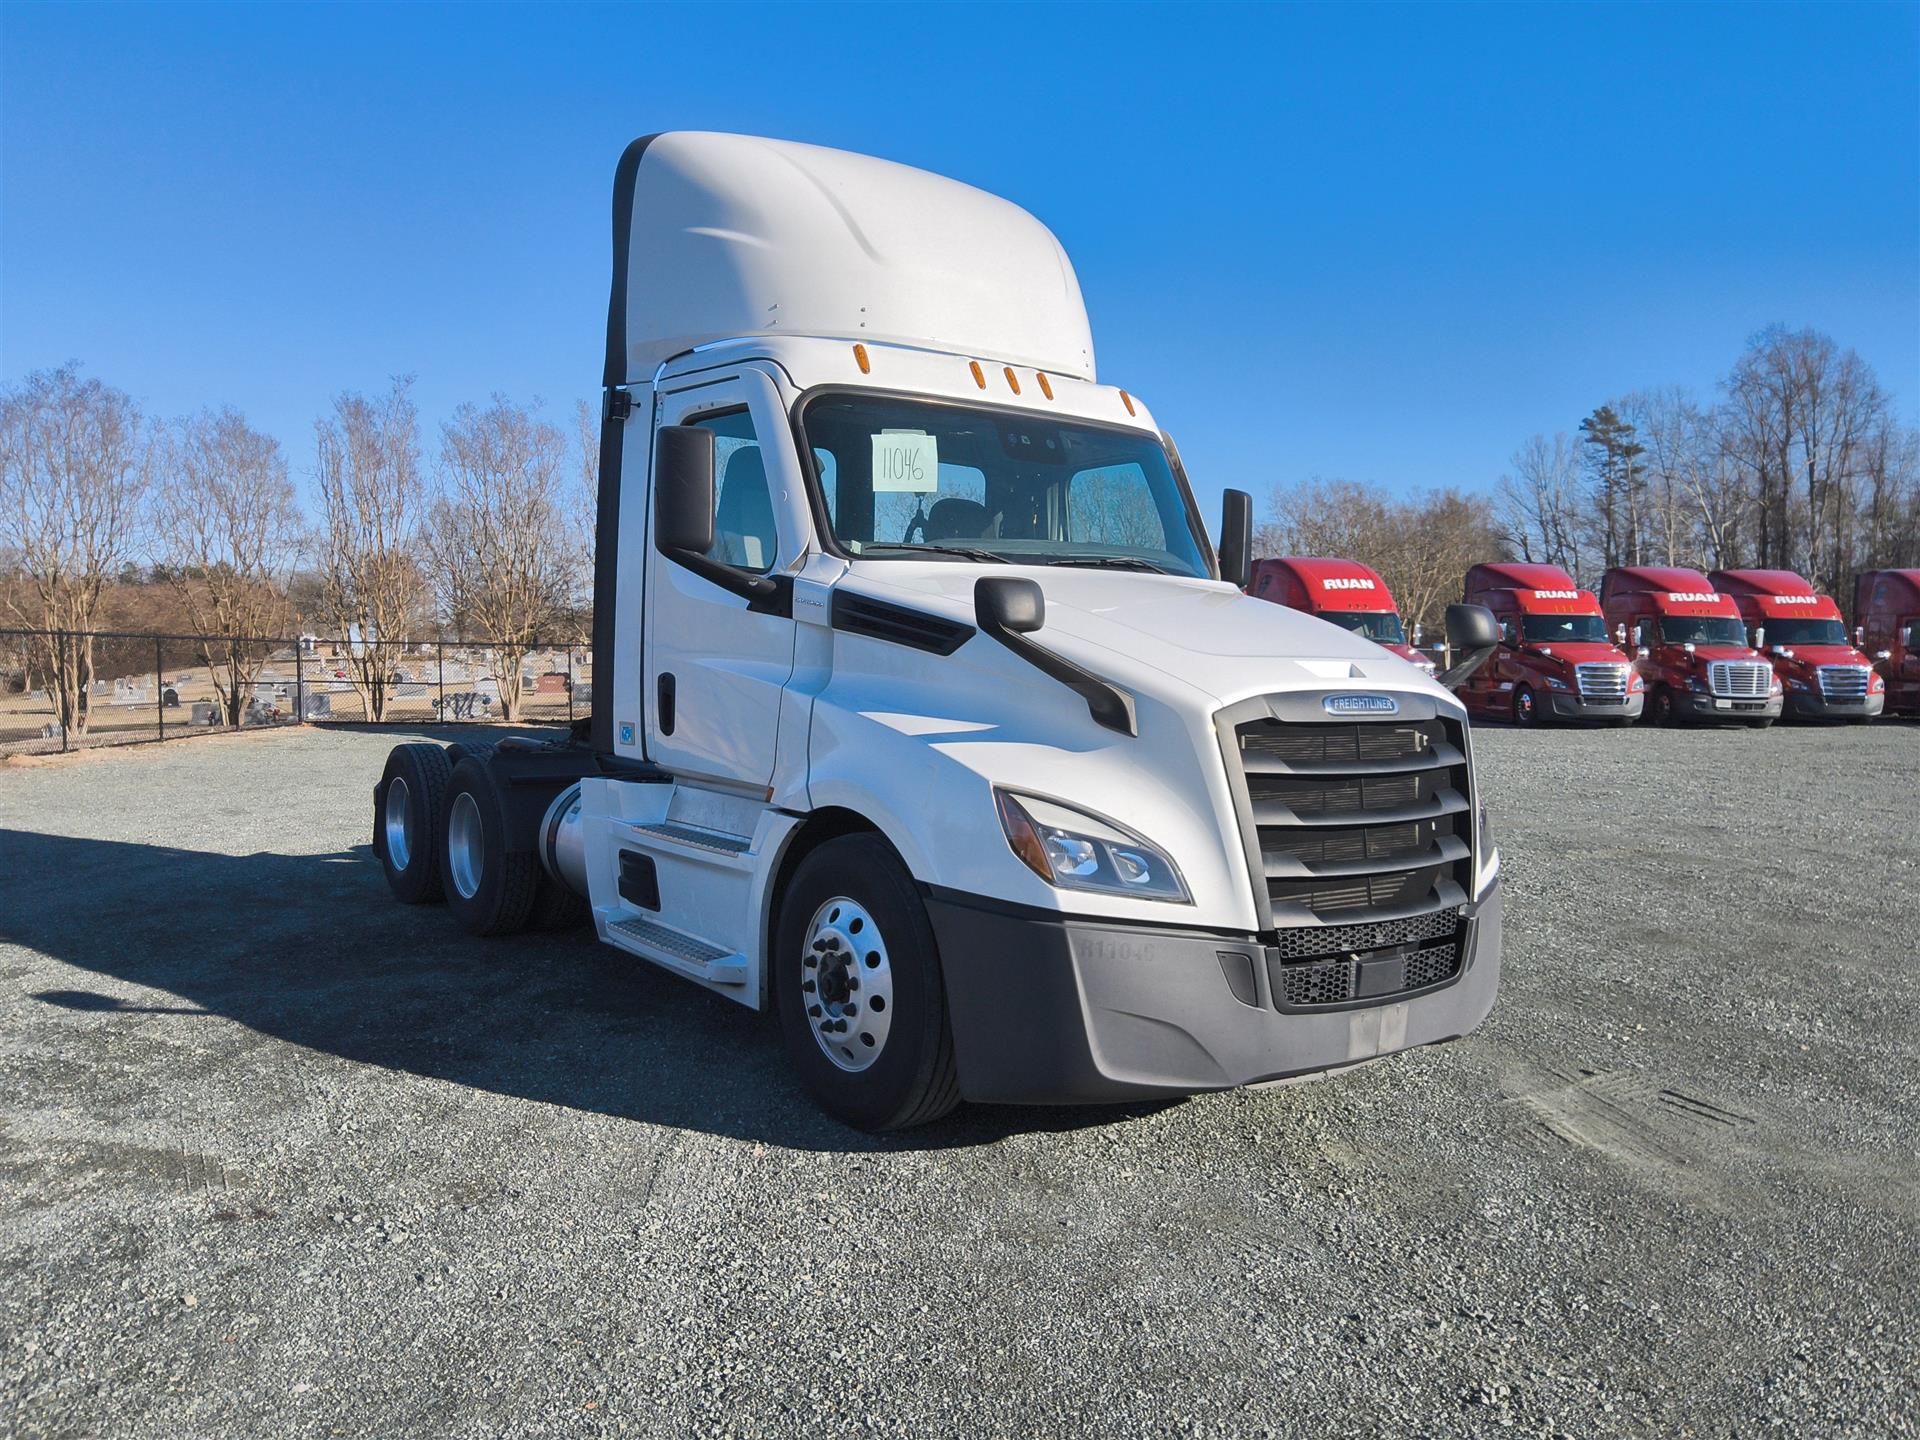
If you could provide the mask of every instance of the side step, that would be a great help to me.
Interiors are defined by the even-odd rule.
[[[743,986],[748,982],[748,968],[744,957],[664,925],[643,918],[631,917],[609,922],[607,933],[625,948],[655,962],[711,984]]]

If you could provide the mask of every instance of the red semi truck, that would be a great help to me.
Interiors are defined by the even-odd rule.
[[[1465,600],[1492,610],[1504,637],[1495,655],[1458,693],[1472,715],[1532,726],[1558,720],[1595,721],[1621,725],[1641,717],[1646,697],[1644,685],[1630,657],[1611,642],[1599,600],[1558,566],[1505,562],[1476,564],[1464,577]]]
[[[1817,594],[1806,578],[1786,570],[1742,569],[1712,571],[1709,578],[1716,591],[1732,597],[1749,630],[1752,644],[1769,658],[1784,692],[1784,714],[1790,718],[1841,720],[1863,723],[1881,713],[1886,699],[1884,683],[1864,654],[1849,642],[1839,607],[1831,597]]]
[[[1433,662],[1410,644],[1394,600],[1384,580],[1369,566],[1347,559],[1316,557],[1282,557],[1256,561],[1245,593],[1299,610],[1356,633],[1430,673],[1435,669]],[[1416,627],[1414,643],[1420,638]]]
[[[1600,600],[1608,624],[1625,626],[1638,658],[1638,669],[1647,690],[1644,718],[1653,724],[1670,725],[1684,721],[1738,721],[1760,729],[1771,725],[1782,713],[1783,688],[1767,659],[1751,648],[1735,600],[1714,590],[1706,576],[1695,570],[1675,567],[1632,566],[1609,569],[1603,577]]]
[[[1920,716],[1920,569],[1890,569],[1861,572],[1856,578],[1855,603],[1856,641],[1870,657],[1885,687],[1884,708],[1889,713]]]

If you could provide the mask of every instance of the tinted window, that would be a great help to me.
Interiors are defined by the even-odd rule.
[[[699,417],[688,422],[712,430],[715,436],[715,540],[708,557],[741,570],[763,573],[772,567],[777,553],[777,532],[762,451],[747,411],[740,410]]]

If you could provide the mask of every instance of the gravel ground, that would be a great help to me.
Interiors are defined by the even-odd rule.
[[[827,1122],[792,1089],[771,1023],[574,935],[470,943],[436,910],[393,905],[367,849],[368,793],[392,735],[302,729],[0,768],[0,1432],[30,1436],[1400,1434],[1888,1436],[1920,1433],[1915,907],[1920,901],[1920,726],[1863,729],[1478,735],[1508,885],[1505,993],[1477,1035],[1328,1082],[1116,1111],[965,1111],[936,1127],[876,1141]]]

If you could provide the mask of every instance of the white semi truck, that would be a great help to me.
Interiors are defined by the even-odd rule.
[[[1021,208],[965,185],[885,161],[804,145],[722,134],[663,133],[629,146],[616,170],[596,555],[592,716],[563,743],[396,747],[375,793],[374,846],[400,900],[441,900],[476,935],[590,918],[601,941],[751,1008],[775,1011],[800,1082],[834,1116],[871,1130],[922,1123],[964,1100],[1061,1103],[1178,1095],[1325,1072],[1465,1035],[1487,1015],[1498,988],[1501,924],[1498,859],[1474,780],[1467,714],[1449,691],[1498,639],[1486,611],[1454,606],[1449,638],[1467,660],[1439,681],[1337,626],[1243,595],[1251,546],[1248,496],[1228,490],[1218,553],[1209,542],[1175,449],[1138,396],[1099,381],[1075,271],[1054,235]]]

